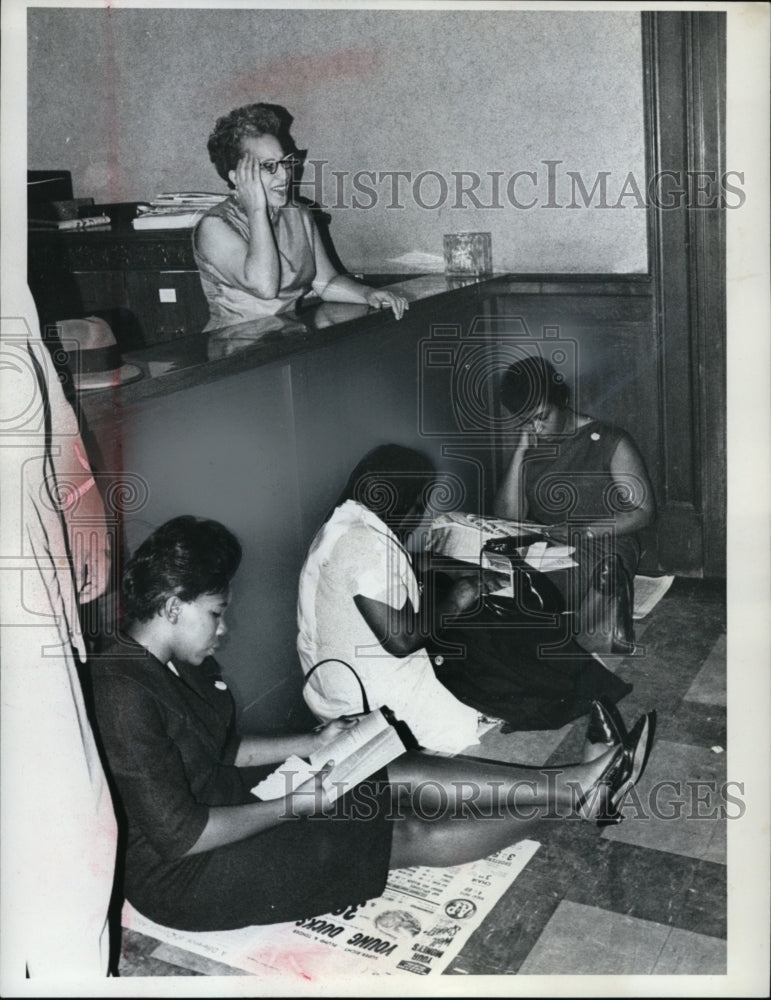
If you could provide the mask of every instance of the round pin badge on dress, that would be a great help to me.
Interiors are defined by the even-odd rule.
[[[219,690],[227,690],[227,685],[224,681],[218,680],[214,682],[215,689],[216,688]]]
[[[590,436],[593,441],[597,441],[600,440],[600,434],[597,432],[592,432]]]

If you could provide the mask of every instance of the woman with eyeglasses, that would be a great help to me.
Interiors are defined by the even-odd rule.
[[[194,252],[211,315],[206,331],[245,321],[290,311],[311,289],[324,301],[366,304],[371,307],[391,309],[398,320],[408,306],[405,298],[388,291],[367,287],[338,272],[330,261],[308,208],[289,201],[293,169],[300,161],[283,147],[287,127],[273,106],[259,103],[239,108],[218,119],[208,142],[209,155],[218,172],[232,190],[232,195],[204,215],[194,231]]]
[[[574,410],[569,404],[571,395],[562,374],[540,356],[529,356],[511,365],[503,376],[499,397],[503,406],[511,415],[520,434],[494,501],[494,515],[505,518],[534,521],[547,526],[547,537],[556,542],[574,545],[578,568],[567,575],[553,575],[577,621],[573,631],[583,647],[596,653],[630,653],[634,651],[632,585],[642,548],[637,534],[654,520],[656,507],[653,489],[640,453],[629,433]]]

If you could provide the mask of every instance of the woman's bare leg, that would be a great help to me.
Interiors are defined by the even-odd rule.
[[[533,807],[560,810],[561,814],[594,786],[614,754],[614,750],[609,750],[593,760],[559,767],[536,767],[494,762],[465,757],[449,757],[417,752],[406,753],[388,765],[389,780],[401,796],[409,795],[416,805],[423,803],[426,813],[446,807],[455,812],[459,807],[489,813],[504,804],[524,808]]]
[[[599,807],[599,796],[591,797],[598,780],[615,753],[610,751],[593,761],[557,768],[535,768],[415,753],[406,754],[389,764],[389,779],[395,791],[395,815],[390,867],[404,867],[413,865],[450,866],[481,858],[521,839],[543,834],[548,822],[574,815],[582,796],[588,795],[587,818]]]

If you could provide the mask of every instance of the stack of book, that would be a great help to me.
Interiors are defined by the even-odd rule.
[[[97,227],[109,227],[111,223],[110,216],[95,206],[93,198],[74,199],[70,198],[65,200],[35,201],[28,204],[28,225],[30,229],[75,230]]]
[[[64,231],[71,231],[95,228],[110,228],[111,220],[108,215],[100,214],[99,215],[89,216],[73,219],[49,220],[29,219],[29,229],[42,229]]]
[[[132,220],[132,224],[135,229],[172,229],[193,227],[207,210],[215,206],[225,199],[226,195],[201,192],[163,193],[148,203],[138,205],[137,217]]]

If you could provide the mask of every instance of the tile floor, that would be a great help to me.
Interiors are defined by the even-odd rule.
[[[447,974],[561,974],[720,975],[726,972],[726,822],[720,810],[732,807],[723,794],[726,757],[725,593],[721,582],[677,579],[662,601],[636,629],[639,651],[634,657],[608,659],[609,666],[635,686],[619,707],[629,723],[645,710],[657,710],[656,740],[648,767],[625,809],[626,822],[601,830],[587,823],[559,823],[453,964]],[[235,975],[236,971],[133,932],[123,931],[119,969],[120,976]],[[556,732],[503,735],[495,729],[485,736],[481,756],[534,763],[567,761],[579,757],[586,720],[580,720]]]

